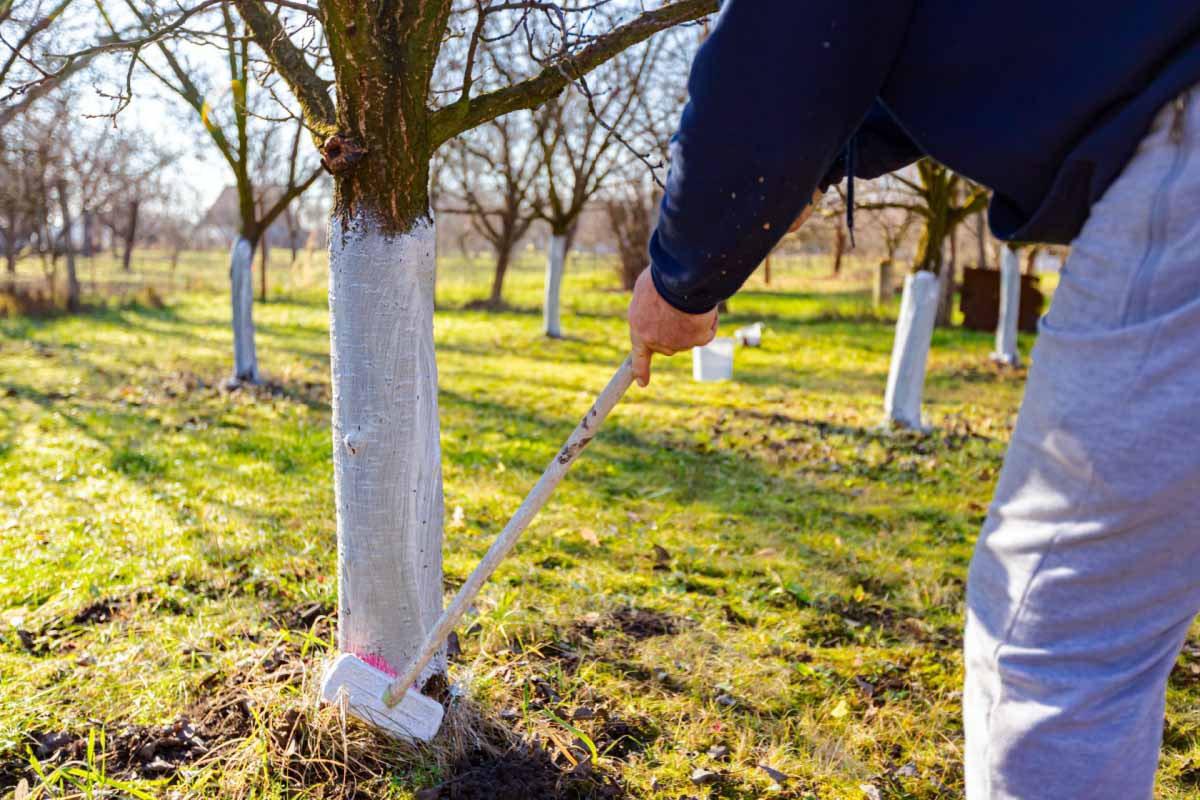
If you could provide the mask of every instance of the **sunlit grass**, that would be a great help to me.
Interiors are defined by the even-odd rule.
[[[620,777],[632,797],[864,797],[863,783],[894,799],[961,795],[960,629],[966,567],[1020,399],[1024,376],[990,367],[991,336],[955,330],[937,332],[927,385],[931,436],[886,434],[879,427],[894,309],[872,310],[862,263],[831,281],[824,260],[777,260],[772,288],[755,276],[732,304],[721,333],[760,319],[768,326],[762,348],[738,350],[734,383],[693,384],[686,356],[658,362],[652,387],[632,391],[488,588],[461,634],[463,651],[451,671],[489,718],[577,760],[596,747],[603,770]],[[227,297],[218,290],[222,254],[212,254],[205,289],[172,295],[167,308],[114,307],[76,318],[0,321],[0,779],[6,787],[29,773],[31,734],[169,723],[208,691],[285,647],[312,665],[328,646],[327,632],[291,623],[300,609],[333,607],[336,558],[329,441],[327,313],[319,270],[255,307],[260,362],[271,387],[260,391],[222,392],[231,354]],[[611,263],[582,255],[569,266],[564,301],[565,341],[540,336],[541,256],[526,252],[512,270],[500,313],[463,310],[487,293],[487,260],[446,257],[439,274],[437,319],[446,500],[446,573],[451,586],[466,576],[625,352],[624,304]],[[1195,645],[1172,681],[1160,797],[1192,797],[1198,782]],[[446,777],[444,766],[409,755],[365,789],[369,796],[405,797]],[[178,773],[169,791],[229,797],[228,776],[213,766]],[[238,777],[260,796],[298,796],[294,775],[249,768],[242,752]],[[258,703],[297,703],[297,688],[257,691]],[[111,775],[93,765],[91,782],[100,797]],[[712,785],[693,785],[696,768],[720,773]],[[160,797],[167,791],[145,775],[141,790]],[[80,613],[97,603],[111,607],[106,619]],[[763,765],[791,777],[781,790]]]

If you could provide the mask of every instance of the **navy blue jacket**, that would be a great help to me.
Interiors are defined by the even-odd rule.
[[[728,0],[711,34],[699,50],[689,75],[689,98],[674,142],[665,195],[650,250],[655,286],[672,305],[687,312],[704,312],[735,292],[778,241],[814,192],[844,177],[846,144],[854,136],[855,175],[871,179],[928,155],[994,191],[988,219],[994,235],[1003,240],[1067,243],[1077,235],[1094,203],[1124,167],[1159,109],[1200,80],[1200,0]]]

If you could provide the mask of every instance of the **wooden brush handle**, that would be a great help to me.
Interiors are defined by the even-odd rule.
[[[627,357],[591,408],[578,425],[489,549],[480,563],[466,580],[427,636],[416,658],[403,674],[390,684],[383,696],[383,702],[389,707],[395,707],[438,651],[495,570],[512,549],[517,540],[544,505],[580,453],[589,443],[608,414],[626,392],[633,380],[632,357]]]

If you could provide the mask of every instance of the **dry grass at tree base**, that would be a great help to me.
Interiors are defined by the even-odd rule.
[[[1002,458],[1024,377],[989,365],[990,337],[951,330],[936,333],[928,389],[932,435],[888,433],[877,426],[892,334],[888,317],[867,306],[865,273],[830,282],[827,264],[777,262],[770,291],[753,278],[722,330],[765,319],[764,347],[737,352],[736,383],[694,385],[686,359],[663,360],[650,389],[632,391],[461,626],[448,685],[435,688],[450,710],[442,735],[426,748],[397,744],[312,702],[320,664],[333,650],[336,557],[330,461],[327,310],[320,290],[278,294],[254,309],[266,386],[224,390],[230,350],[227,296],[217,288],[169,297],[165,308],[107,307],[74,317],[0,320],[0,659],[0,796],[218,798],[787,798],[924,800],[961,797],[960,638],[965,567]],[[447,592],[463,580],[623,354],[622,307],[611,265],[578,258],[567,270],[563,341],[540,336],[540,260],[529,256],[513,268],[502,313],[465,310],[488,290],[486,264],[448,261],[440,271],[437,321],[445,472]],[[1171,679],[1159,797],[1193,798],[1200,783],[1200,642],[1193,636]]]

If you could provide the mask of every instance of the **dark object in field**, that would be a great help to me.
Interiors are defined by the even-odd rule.
[[[540,800],[607,800],[625,797],[626,793],[613,778],[596,770],[586,760],[569,769],[560,768],[543,749],[515,749],[498,756],[489,756],[481,752],[473,753],[461,759],[451,769],[453,777],[436,786],[417,793],[419,800]]]
[[[595,639],[600,631],[612,630],[619,631],[630,638],[638,641],[659,636],[674,635],[679,629],[680,621],[671,615],[649,609],[633,607],[623,607],[607,615],[590,614],[578,620],[573,626],[576,632],[590,639]]]
[[[992,332],[996,329],[999,318],[1000,288],[1000,271],[970,267],[964,270],[960,304],[964,317],[963,327],[972,330]],[[1018,325],[1021,332],[1036,333],[1038,320],[1042,313],[1045,297],[1038,287],[1039,276],[1020,275],[1021,284]]]

